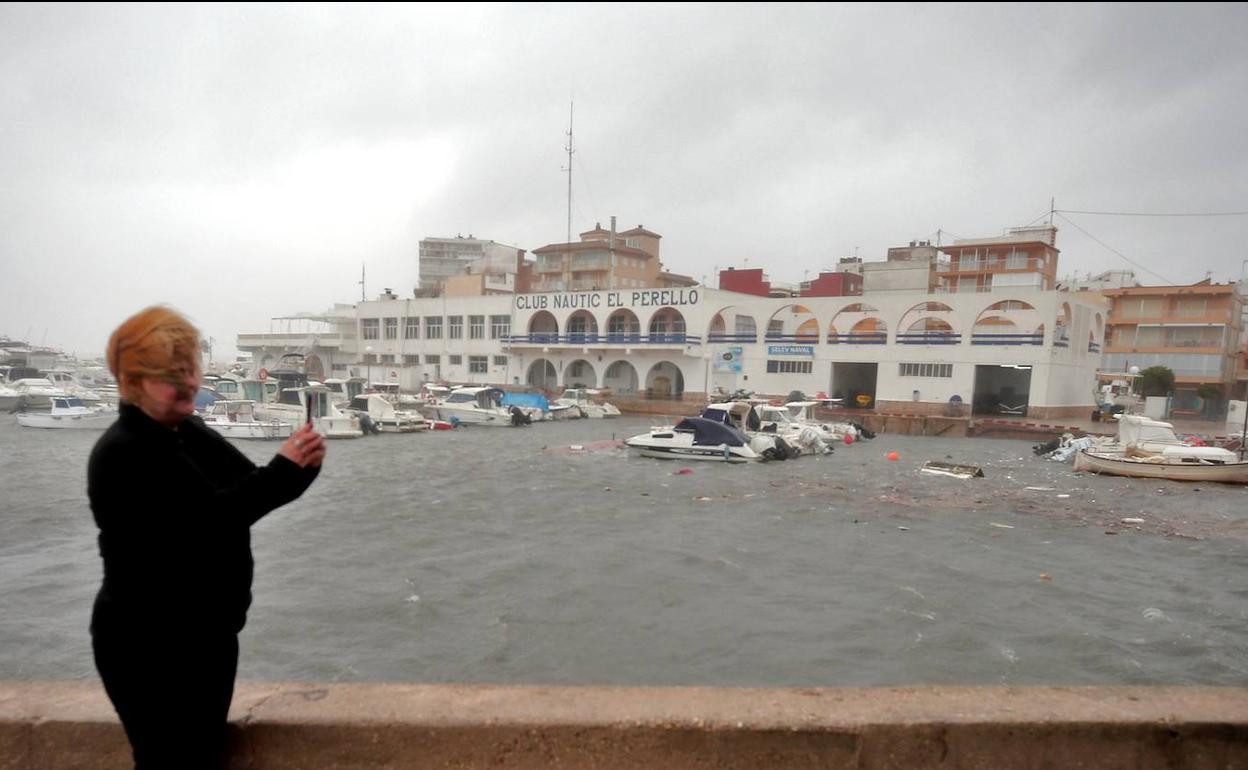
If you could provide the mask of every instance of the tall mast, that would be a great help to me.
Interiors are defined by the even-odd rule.
[[[566,134],[567,138],[567,142],[565,147],[568,157],[567,171],[568,179],[567,210],[567,243],[571,243],[572,221],[572,156],[574,152],[573,143],[573,114],[574,102],[570,102],[569,128]]]
[[[362,263],[361,270],[361,280],[359,283],[361,287],[361,301],[366,301],[365,290],[365,263]]]

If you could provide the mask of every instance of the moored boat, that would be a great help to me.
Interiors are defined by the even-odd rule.
[[[688,417],[671,427],[654,428],[649,433],[637,435],[625,440],[625,445],[638,451],[641,456],[662,459],[673,459],[735,463],[755,462],[763,459],[762,454],[751,445],[751,440],[741,431],[729,425],[698,417]]]
[[[1248,484],[1248,461],[1237,460],[1235,453],[1210,447],[1174,447],[1157,454],[1145,456],[1130,456],[1130,454],[1100,453],[1084,449],[1075,456],[1074,471],[1140,478]],[[1211,450],[1200,452],[1194,452],[1190,450]]]
[[[79,398],[63,396],[58,397],[54,396],[51,400],[51,408],[46,411],[38,411],[20,412],[16,415],[18,424],[25,427],[55,429],[106,429],[117,419],[118,413],[115,409],[89,408]]]
[[[222,399],[214,402],[202,416],[205,425],[228,438],[243,439],[280,439],[289,437],[293,431],[293,425],[289,422],[274,420],[263,421],[256,418],[254,410],[254,402],[247,400],[228,400]]]

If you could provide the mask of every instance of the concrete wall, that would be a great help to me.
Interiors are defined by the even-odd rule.
[[[751,768],[822,768],[826,770],[1049,770],[1229,770],[1248,766],[1248,691],[1234,688],[974,688],[970,687],[851,689],[606,688],[338,684],[240,684],[231,714],[230,768],[256,770],[399,770],[409,768],[594,768],[600,770]],[[115,770],[131,767],[126,739],[98,682],[0,684],[0,768]]]

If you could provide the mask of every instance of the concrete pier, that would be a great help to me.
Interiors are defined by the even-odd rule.
[[[1248,690],[1232,688],[1089,687],[966,687],[821,689],[635,688],[460,685],[241,683],[231,713],[230,768],[254,770],[404,770],[408,768],[592,768],[598,770],[749,768],[821,768],[829,770],[1076,770],[1229,770],[1248,767]],[[130,767],[129,745],[98,682],[0,683],[0,770],[110,770]]]

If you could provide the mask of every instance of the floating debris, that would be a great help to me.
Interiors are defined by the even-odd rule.
[[[1012,529],[1016,528],[1012,525],[1009,525],[992,522],[989,522],[989,525],[993,527],[1005,529]]]
[[[1132,517],[1120,519],[1121,523],[1128,524],[1141,524],[1145,523],[1144,518]]]
[[[927,461],[920,469],[920,473],[948,476],[961,479],[978,478],[983,478],[984,474],[981,468],[977,466],[955,464],[938,461]]]

